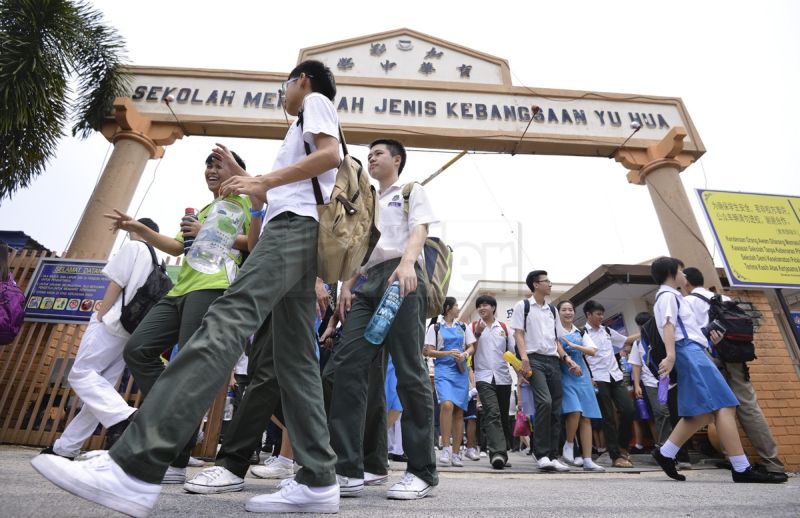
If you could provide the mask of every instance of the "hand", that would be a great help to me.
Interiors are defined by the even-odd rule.
[[[316,310],[318,319],[322,319],[325,314],[330,303],[330,295],[328,291],[325,287],[324,283],[321,278],[316,278],[315,289],[317,304]]]
[[[324,340],[320,340],[320,344],[322,348],[327,349],[332,349],[334,343],[333,338],[327,338]]]
[[[578,364],[573,360],[569,357],[566,362],[569,372],[574,375],[580,377],[582,374],[582,370]]]
[[[415,291],[417,287],[417,278],[413,263],[408,264],[401,261],[388,280],[388,285],[391,285],[395,281],[399,281],[400,292],[401,298]]]
[[[249,176],[247,172],[238,165],[232,153],[225,145],[216,142],[216,146],[212,151],[212,157],[216,160],[234,176]]]
[[[673,368],[674,367],[675,359],[674,357],[667,356],[660,362],[659,367],[658,374],[659,372],[659,377],[664,378],[668,376]]]
[[[469,355],[465,352],[463,352],[458,355],[457,359],[461,361],[466,361]]]
[[[224,197],[230,194],[241,195],[247,195],[266,202],[266,189],[262,182],[264,177],[234,176],[223,182],[220,188],[220,196]]]
[[[328,324],[326,328],[320,337],[320,342],[324,344],[330,339],[332,343],[332,339],[336,331],[338,320],[336,313],[329,319]]]
[[[341,322],[344,322],[348,313],[351,309],[353,297],[351,290],[343,285],[340,292],[337,304],[336,313]]]
[[[459,359],[461,355],[461,354],[458,350],[454,349],[448,350],[446,354],[455,359]]]
[[[112,209],[115,214],[104,214],[104,217],[112,220],[112,225],[109,229],[113,231],[121,230],[130,232],[133,231],[137,231],[139,226],[145,226],[133,219],[133,217],[116,209]]]
[[[712,329],[709,334],[711,340],[713,344],[717,344],[722,341],[723,337],[724,339],[724,334],[715,329]]]
[[[518,403],[516,407],[516,409],[518,412],[523,410],[523,407],[521,403]]]
[[[482,333],[485,330],[486,326],[485,322],[481,319],[479,318],[475,327],[474,333],[477,335]]]
[[[186,218],[182,218],[180,227],[184,237],[196,237],[200,230],[202,225],[199,221],[192,219]]]
[[[235,390],[235,388],[237,384],[236,382],[234,373],[231,373],[231,375],[228,386],[229,390]]]
[[[521,374],[523,379],[526,379],[531,375],[532,371],[529,362],[530,361],[526,358],[522,360],[522,365],[519,374]]]
[[[634,388],[634,394],[636,399],[640,399],[643,397],[642,390],[640,385],[635,385]]]

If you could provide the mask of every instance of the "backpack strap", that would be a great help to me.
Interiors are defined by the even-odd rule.
[[[151,257],[151,261],[154,268],[158,268],[159,264],[155,252],[154,248],[148,243],[143,241],[139,241],[146,246],[149,252]],[[122,305],[125,306],[125,287],[122,287]]]
[[[702,300],[709,304],[711,304],[711,300],[708,298],[704,296],[697,293],[690,293],[689,296],[693,296]]]
[[[324,199],[322,195],[321,187],[317,175],[311,179],[316,202],[319,206],[324,204]],[[340,143],[343,152],[343,156],[347,156],[349,154],[341,126],[339,123],[338,128]],[[307,156],[313,153],[312,152],[309,143],[305,141],[304,137],[301,133],[301,140],[303,141],[305,151]],[[297,125],[301,128],[301,132],[303,128],[303,109],[298,114]]]
[[[498,320],[498,322],[505,333],[506,343],[506,348],[507,348],[509,340],[509,334],[507,326],[504,322],[499,322]]]
[[[523,331],[527,333],[527,319],[530,312],[530,302],[527,298],[523,300],[524,309],[523,322]]]

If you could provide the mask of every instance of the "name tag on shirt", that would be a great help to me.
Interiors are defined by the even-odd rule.
[[[390,207],[402,207],[402,202],[397,202],[391,201],[393,202],[389,202],[388,205]]]

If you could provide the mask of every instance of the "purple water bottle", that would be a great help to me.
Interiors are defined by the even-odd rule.
[[[668,400],[669,380],[669,376],[666,376],[659,379],[658,384],[658,400],[661,405],[666,405]]]
[[[640,420],[646,421],[651,418],[646,401],[642,398],[635,398],[635,404]]]

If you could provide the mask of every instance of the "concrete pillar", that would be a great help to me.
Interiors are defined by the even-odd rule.
[[[162,158],[165,146],[184,136],[182,130],[175,124],[154,123],[147,118],[140,115],[128,98],[119,98],[114,101],[115,121],[106,123],[101,131],[114,145],[114,149],[94,190],[87,204],[74,237],[69,245],[66,256],[73,258],[104,259],[108,257],[115,241],[117,233],[110,230],[110,221],[102,216],[106,213],[111,213],[114,208],[127,212],[148,160],[154,158]]]
[[[629,169],[628,178],[629,182],[641,185],[647,185],[659,220],[670,255],[680,259],[688,266],[694,266],[702,272],[706,282],[706,287],[716,287],[721,293],[721,284],[711,255],[704,241],[679,174],[694,161],[694,157],[682,152],[684,139],[687,135],[684,128],[678,127],[672,129],[662,141],[645,150],[634,150],[622,149],[616,152],[615,158]]]

